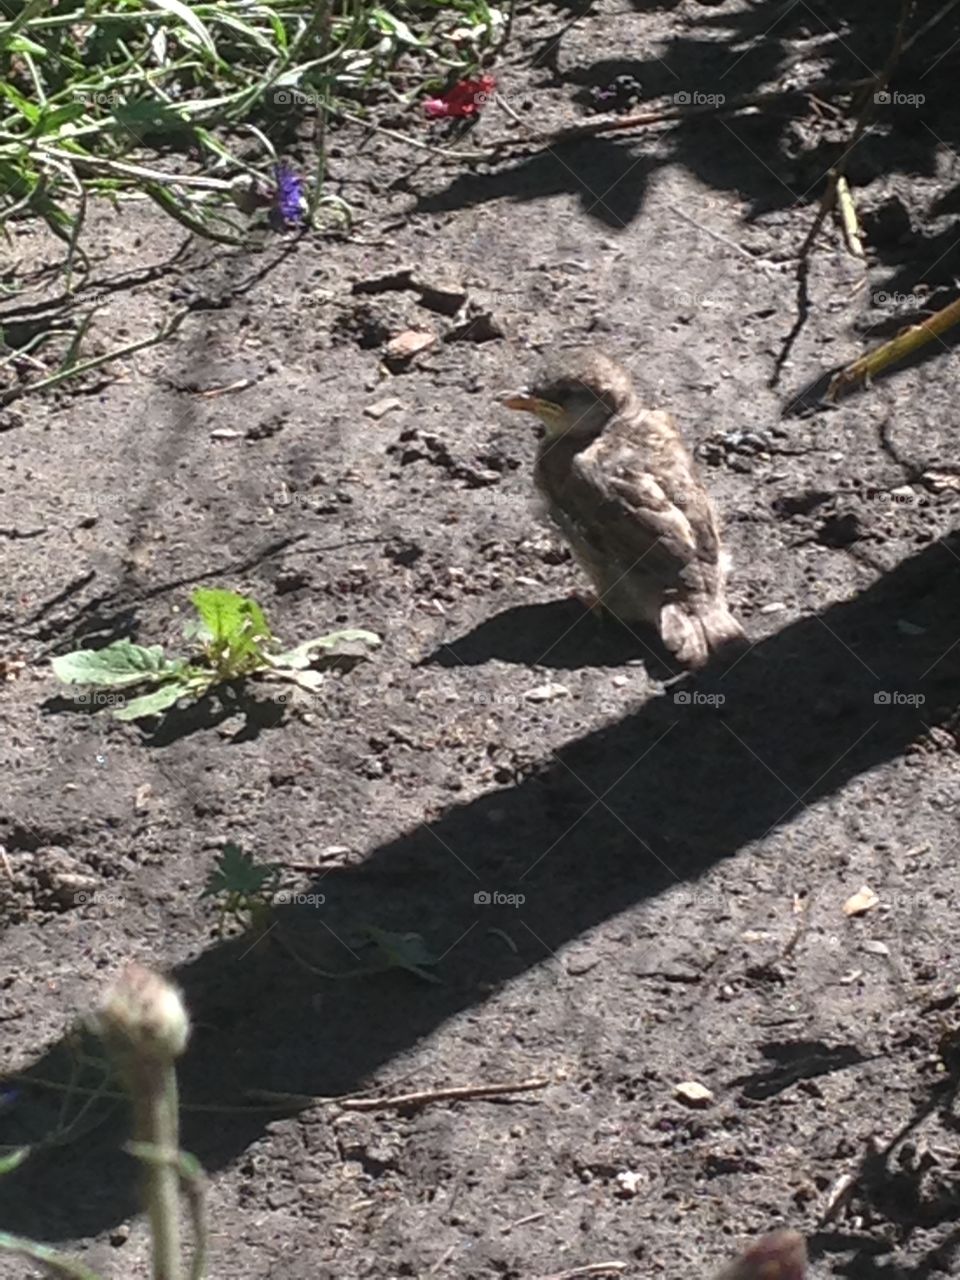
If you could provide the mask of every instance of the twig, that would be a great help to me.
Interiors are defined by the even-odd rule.
[[[852,1173],[844,1173],[834,1180],[828,1191],[825,1205],[818,1222],[821,1229],[835,1219],[843,1206],[848,1200],[851,1192],[856,1183],[856,1176]]]
[[[898,335],[857,359],[834,375],[826,391],[825,399],[832,402],[865,380],[873,377],[921,349],[960,322],[960,297],[921,323],[909,326]]]
[[[343,110],[332,103],[329,108],[330,113],[341,119],[405,145],[431,153],[444,158],[472,161],[490,160],[491,155],[488,151],[466,152],[454,151],[439,147],[361,118]]]
[[[499,40],[483,61],[484,66],[494,66],[509,43],[512,34],[516,16],[517,0],[508,0],[506,17]]]
[[[731,238],[700,222],[678,205],[667,201],[667,206],[671,211],[697,229],[733,250],[755,265],[768,270],[776,270],[777,264],[766,258],[754,254]]]
[[[82,1263],[49,1247],[27,1239],[0,1232],[0,1251],[6,1251],[42,1264],[53,1274],[71,1280],[101,1280],[100,1276],[90,1270]]]
[[[534,1078],[523,1081],[486,1085],[482,1084],[450,1087],[408,1093],[386,1098],[346,1099],[339,1104],[343,1109],[357,1111],[370,1111],[386,1109],[397,1109],[423,1105],[433,1102],[489,1098],[516,1092],[527,1092],[546,1088],[551,1081],[543,1078]]]
[[[863,245],[861,239],[857,214],[847,178],[841,174],[837,179],[836,195],[843,228],[848,248],[853,255],[862,260],[865,256]]]
[[[794,914],[798,919],[793,933],[783,949],[781,958],[786,959],[792,956],[807,929],[809,922],[809,897],[804,893],[795,895],[793,910]]]
[[[606,1276],[611,1275],[617,1276],[626,1273],[628,1263],[621,1261],[604,1262],[589,1264],[571,1269],[542,1278],[542,1280],[577,1280],[581,1277]]]
[[[925,23],[921,25],[903,45],[900,54],[907,52],[919,38],[939,22],[955,7],[960,0],[948,0],[938,12]]]
[[[873,83],[873,78],[842,82],[818,82],[808,87],[780,89],[759,93],[721,104],[685,105],[667,107],[627,116],[605,116],[599,119],[566,125],[549,132],[536,132],[528,135],[496,138],[485,144],[483,150],[468,152],[439,147],[361,118],[332,105],[329,110],[341,119],[389,138],[403,145],[430,152],[443,159],[477,162],[493,162],[503,150],[526,148],[547,148],[558,143],[661,123],[679,122],[708,115],[730,114],[774,104],[785,96],[818,92],[847,92]],[[516,113],[507,108],[508,113],[519,119]]]
[[[546,1217],[545,1211],[539,1211],[527,1215],[511,1223],[507,1224],[501,1228],[501,1235],[505,1235],[522,1226],[531,1224],[539,1221]]]
[[[753,108],[769,106],[791,95],[846,92],[873,83],[873,77],[845,82],[816,82],[810,86],[782,88],[760,92],[721,103],[667,106],[630,115],[606,116],[596,120],[578,122],[547,133],[538,133],[526,138],[506,137],[495,139],[487,144],[491,151],[537,144],[543,146],[575,139],[637,128],[659,123],[679,122],[709,115],[726,115]]]
[[[0,406],[5,406],[21,396],[52,387],[66,380],[132,354],[161,342],[172,336],[179,328],[186,316],[194,309],[189,307],[179,312],[170,320],[164,323],[154,334],[147,338],[77,364],[73,364],[46,378],[20,386],[11,388],[0,394]]]
[[[809,292],[810,254],[815,240],[826,218],[836,203],[839,184],[843,176],[846,159],[864,135],[875,109],[877,95],[888,83],[902,52],[906,25],[917,0],[902,0],[901,12],[894,40],[884,68],[874,76],[858,83],[864,90],[863,101],[850,138],[828,172],[826,185],[813,222],[804,240],[799,253],[797,273],[797,317],[781,347],[768,385],[774,388],[778,383],[784,366],[810,312],[811,306]]]

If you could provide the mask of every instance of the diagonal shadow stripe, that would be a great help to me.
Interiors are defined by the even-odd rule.
[[[538,965],[556,966],[555,953],[607,920],[651,901],[682,879],[694,884],[712,867],[794,821],[796,811],[827,802],[840,807],[845,786],[898,758],[929,726],[955,723],[960,685],[960,533],[929,546],[855,597],[797,622],[760,643],[720,685],[726,700],[718,707],[670,690],[603,728],[571,741],[512,786],[495,788],[373,849],[362,866],[323,875],[324,919],[292,906],[277,911],[277,932],[296,935],[296,952],[323,968],[343,964],[343,946],[363,922],[422,933],[443,960],[441,984],[418,984],[407,976],[322,984],[322,1016],[304,1016],[321,984],[293,966],[285,953],[239,939],[213,946],[177,971],[198,1031],[182,1070],[185,1100],[242,1101],[244,1087],[329,1095],[352,1090],[459,1013],[478,1017],[489,991]],[[116,1150],[121,1129],[105,1127],[84,1140],[33,1159],[5,1179],[0,1222],[47,1240],[94,1234],[120,1221],[133,1205],[128,1163]],[[226,1166],[262,1135],[268,1115],[188,1112],[184,1142],[211,1171]],[[519,909],[477,904],[479,887],[526,895]],[[33,1065],[38,1075],[63,1079],[63,1046],[55,1046]],[[60,1102],[31,1091],[32,1119],[42,1133],[44,1101],[53,1125]],[[16,1108],[0,1119],[0,1143],[23,1141]],[[880,691],[924,696],[922,706],[874,697]],[[494,925],[520,942],[515,951],[487,936]],[[894,625],[905,614],[923,631],[907,638]],[[69,1193],[84,1177],[98,1192],[82,1199]],[[711,688],[710,672],[686,691]]]

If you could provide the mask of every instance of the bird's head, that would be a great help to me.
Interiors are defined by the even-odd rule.
[[[525,389],[505,396],[503,402],[507,408],[534,414],[544,423],[549,437],[569,436],[583,438],[593,438],[601,433],[609,420],[626,409],[634,398],[633,386],[627,373],[613,360],[599,352],[589,350],[563,353],[546,363]]]

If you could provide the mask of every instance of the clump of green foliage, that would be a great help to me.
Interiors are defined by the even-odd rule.
[[[55,0],[9,0],[0,9],[0,228],[15,215],[37,215],[74,249],[78,246],[89,194],[149,198],[187,228],[220,241],[240,244],[249,233],[237,210],[245,208],[251,178],[268,181],[277,152],[271,137],[296,136],[305,122],[316,121],[317,173],[308,204],[311,216],[323,200],[323,130],[328,115],[342,99],[360,100],[374,92],[408,104],[427,82],[469,72],[498,41],[504,29],[504,16],[484,0],[400,0],[387,6],[365,0],[321,0],[310,6],[295,0],[244,0],[226,5],[194,0],[90,0],[85,5],[57,4]],[[143,158],[150,151],[167,155],[161,164]],[[330,197],[343,214],[343,202]]]
[[[223,936],[229,923],[239,926],[242,931],[266,939],[283,940],[272,928],[275,907],[300,902],[322,908],[326,902],[325,894],[299,893],[282,885],[283,864],[260,863],[233,842],[226,842],[200,896],[216,900],[219,916],[219,933]],[[330,979],[345,979],[403,969],[432,984],[441,980],[429,970],[440,961],[431,953],[420,934],[391,932],[372,925],[364,925],[351,940],[359,951],[369,951],[369,962],[340,972],[322,970],[306,962],[287,945],[283,946],[296,962],[315,975]]]
[[[200,700],[219,686],[249,679],[276,684],[293,684],[313,693],[322,681],[324,670],[333,665],[352,665],[381,643],[375,633],[357,629],[344,630],[305,641],[288,651],[273,634],[261,607],[251,598],[220,588],[197,588],[191,597],[198,616],[184,627],[186,638],[196,641],[199,649],[189,657],[168,658],[161,645],[141,646],[125,638],[100,649],[80,649],[52,659],[54,674],[65,683],[113,690],[145,690],[128,701],[125,695],[98,698],[121,720],[134,720],[166,711],[181,699]]]

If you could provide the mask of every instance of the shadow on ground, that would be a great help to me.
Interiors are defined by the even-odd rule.
[[[956,727],[960,664],[960,534],[927,547],[855,598],[790,626],[759,645],[732,670],[675,688],[619,722],[575,741],[510,785],[461,806],[373,851],[361,868],[332,871],[315,886],[326,896],[324,908],[281,908],[274,926],[289,947],[322,969],[344,970],[357,964],[352,941],[363,924],[421,932],[442,959],[438,986],[401,973],[337,983],[311,976],[270,940],[237,939],[212,948],[177,972],[197,1029],[182,1071],[184,1101],[193,1106],[242,1104],[247,1088],[329,1096],[355,1090],[399,1054],[461,1011],[482,1007],[488,992],[534,966],[553,963],[557,952],[584,932],[681,881],[690,882],[857,777],[899,756],[932,725]],[[4,1180],[0,1224],[48,1241],[93,1235],[123,1220],[134,1209],[130,1159],[118,1151],[124,1129],[115,1121],[35,1157]],[[184,1142],[211,1171],[225,1167],[262,1134],[270,1113],[228,1111],[186,1111]],[[3,1120],[0,1142],[18,1145],[37,1141],[56,1127],[62,1095],[29,1087]],[[30,1072],[47,1081],[68,1079],[69,1040],[35,1062]],[[477,904],[475,894],[494,889],[526,895],[522,910]],[[508,930],[520,945],[514,953],[490,929]],[[89,1066],[72,1079],[96,1088]],[[721,706],[698,695],[723,691]]]

